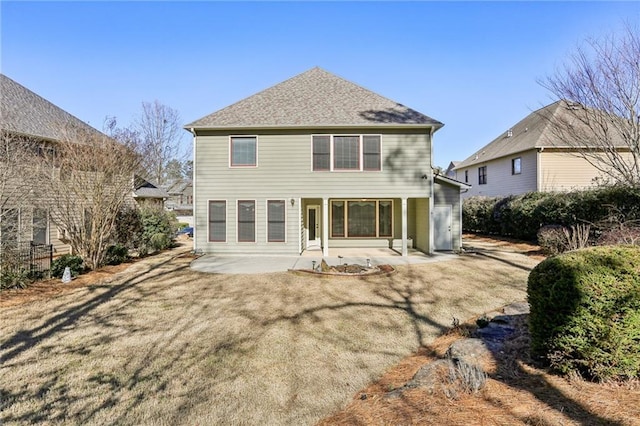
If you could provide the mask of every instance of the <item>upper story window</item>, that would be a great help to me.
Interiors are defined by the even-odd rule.
[[[230,167],[257,167],[257,136],[230,136]]]
[[[487,183],[487,166],[483,166],[478,168],[478,184],[482,185]]]
[[[380,135],[314,135],[312,138],[312,171],[380,171],[382,162],[381,157],[381,139]]]
[[[521,157],[516,158],[512,159],[512,175],[522,174],[521,173]]]
[[[464,182],[467,183],[469,182],[469,171],[467,170],[465,170],[464,175]]]

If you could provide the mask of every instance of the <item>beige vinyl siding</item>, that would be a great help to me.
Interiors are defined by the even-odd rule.
[[[413,214],[415,215],[415,229],[414,233],[408,234],[414,237],[414,248],[429,253],[429,219],[430,215],[429,210],[429,201],[425,198],[415,200],[415,210]]]
[[[318,131],[314,129],[307,131],[251,131],[246,134],[258,135],[258,163],[256,168],[229,168],[229,134],[239,135],[239,131],[219,132],[209,132],[196,138],[195,158],[196,186],[194,213],[196,228],[207,230],[207,201],[211,199],[227,200],[227,229],[228,243],[208,243],[207,232],[196,232],[196,247],[207,252],[234,253],[263,252],[268,246],[269,252],[296,253],[299,249],[300,216],[298,206],[292,207],[289,200],[293,199],[297,202],[304,198],[356,199],[367,198],[375,199],[422,198],[430,195],[430,179],[421,179],[423,175],[430,174],[430,137],[427,129],[382,131],[378,129],[335,129]],[[312,134],[352,135],[374,134],[381,135],[382,171],[312,171]],[[256,200],[257,243],[236,243],[236,211],[238,198]],[[286,243],[266,243],[266,200],[286,199]],[[395,222],[399,221],[399,201],[394,203]]]
[[[568,152],[554,152],[550,150],[546,150],[540,153],[540,163],[539,191],[567,191],[594,186],[594,179],[602,176],[602,173],[584,159]]]
[[[469,171],[469,180],[468,184],[473,186],[470,190],[462,194],[463,198],[467,198],[473,196],[503,196],[524,193],[537,190],[537,154],[536,150],[530,150],[497,159],[475,164],[474,165],[456,170],[456,180],[464,182],[465,169]],[[478,167],[487,166],[487,183],[482,185],[478,185]],[[512,175],[512,159],[521,158],[521,174]]]
[[[452,236],[453,250],[458,249],[462,246],[461,235],[461,224],[460,220],[461,214],[461,209],[460,190],[457,186],[436,182],[434,188],[434,206],[452,206]]]

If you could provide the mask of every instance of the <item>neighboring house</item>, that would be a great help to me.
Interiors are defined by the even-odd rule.
[[[579,155],[576,147],[563,146],[555,140],[548,117],[567,117],[569,106],[565,101],[558,101],[532,113],[465,160],[453,167],[455,172],[454,179],[472,185],[471,189],[464,194],[463,198],[474,196],[503,196],[519,194],[534,191],[565,191],[590,187],[596,184],[604,177],[601,172]]]
[[[456,174],[455,169],[460,163],[460,161],[451,161],[445,172],[445,174],[446,176],[454,179],[456,178]]]
[[[193,226],[194,222],[193,217],[193,182],[189,179],[182,179],[175,182],[168,187],[167,191],[169,195],[169,199],[166,203],[166,208],[175,212],[177,218],[179,222],[183,222]]]
[[[139,176],[134,176],[134,187],[133,198],[139,206],[147,206],[160,208],[164,208],[165,202],[169,197],[169,195],[167,191]]]
[[[82,121],[4,75],[0,74],[0,128],[2,136],[13,143],[26,143],[40,150],[55,149],[55,143],[65,138],[62,125],[72,126],[88,133],[99,132]],[[4,212],[0,226],[0,241],[7,243],[9,238],[18,243],[53,244],[54,255],[70,253],[70,246],[62,241],[64,234],[52,221],[48,210],[37,200],[28,200],[22,197],[18,206],[13,199],[20,195],[8,191],[0,195]],[[20,191],[30,191],[29,187],[20,188]],[[9,229],[19,230],[9,233]]]
[[[306,250],[321,250],[326,257],[332,247],[392,247],[405,256],[411,247],[427,253],[440,249],[455,249],[461,247],[460,208],[460,189],[468,186],[445,177],[434,177],[432,170],[432,136],[443,124],[425,115],[318,68],[314,68],[292,78],[184,126],[194,135],[194,180],[193,187],[195,226],[194,249],[217,254],[299,254]]]
[[[167,189],[169,196],[167,202],[167,206],[172,209],[180,209],[185,207],[183,206],[188,206],[192,207],[193,203],[193,182],[189,179],[180,179],[170,185]]]

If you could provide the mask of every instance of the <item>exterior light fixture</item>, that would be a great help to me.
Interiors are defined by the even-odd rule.
[[[290,201],[292,207],[293,207],[295,203],[295,199],[293,198],[291,198]]]

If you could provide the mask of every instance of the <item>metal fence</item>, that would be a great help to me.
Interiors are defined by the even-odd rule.
[[[29,242],[20,242],[0,243],[0,271],[20,272],[27,273],[29,278],[37,280],[49,277],[53,255],[53,246],[45,244],[35,244],[31,241]]]

